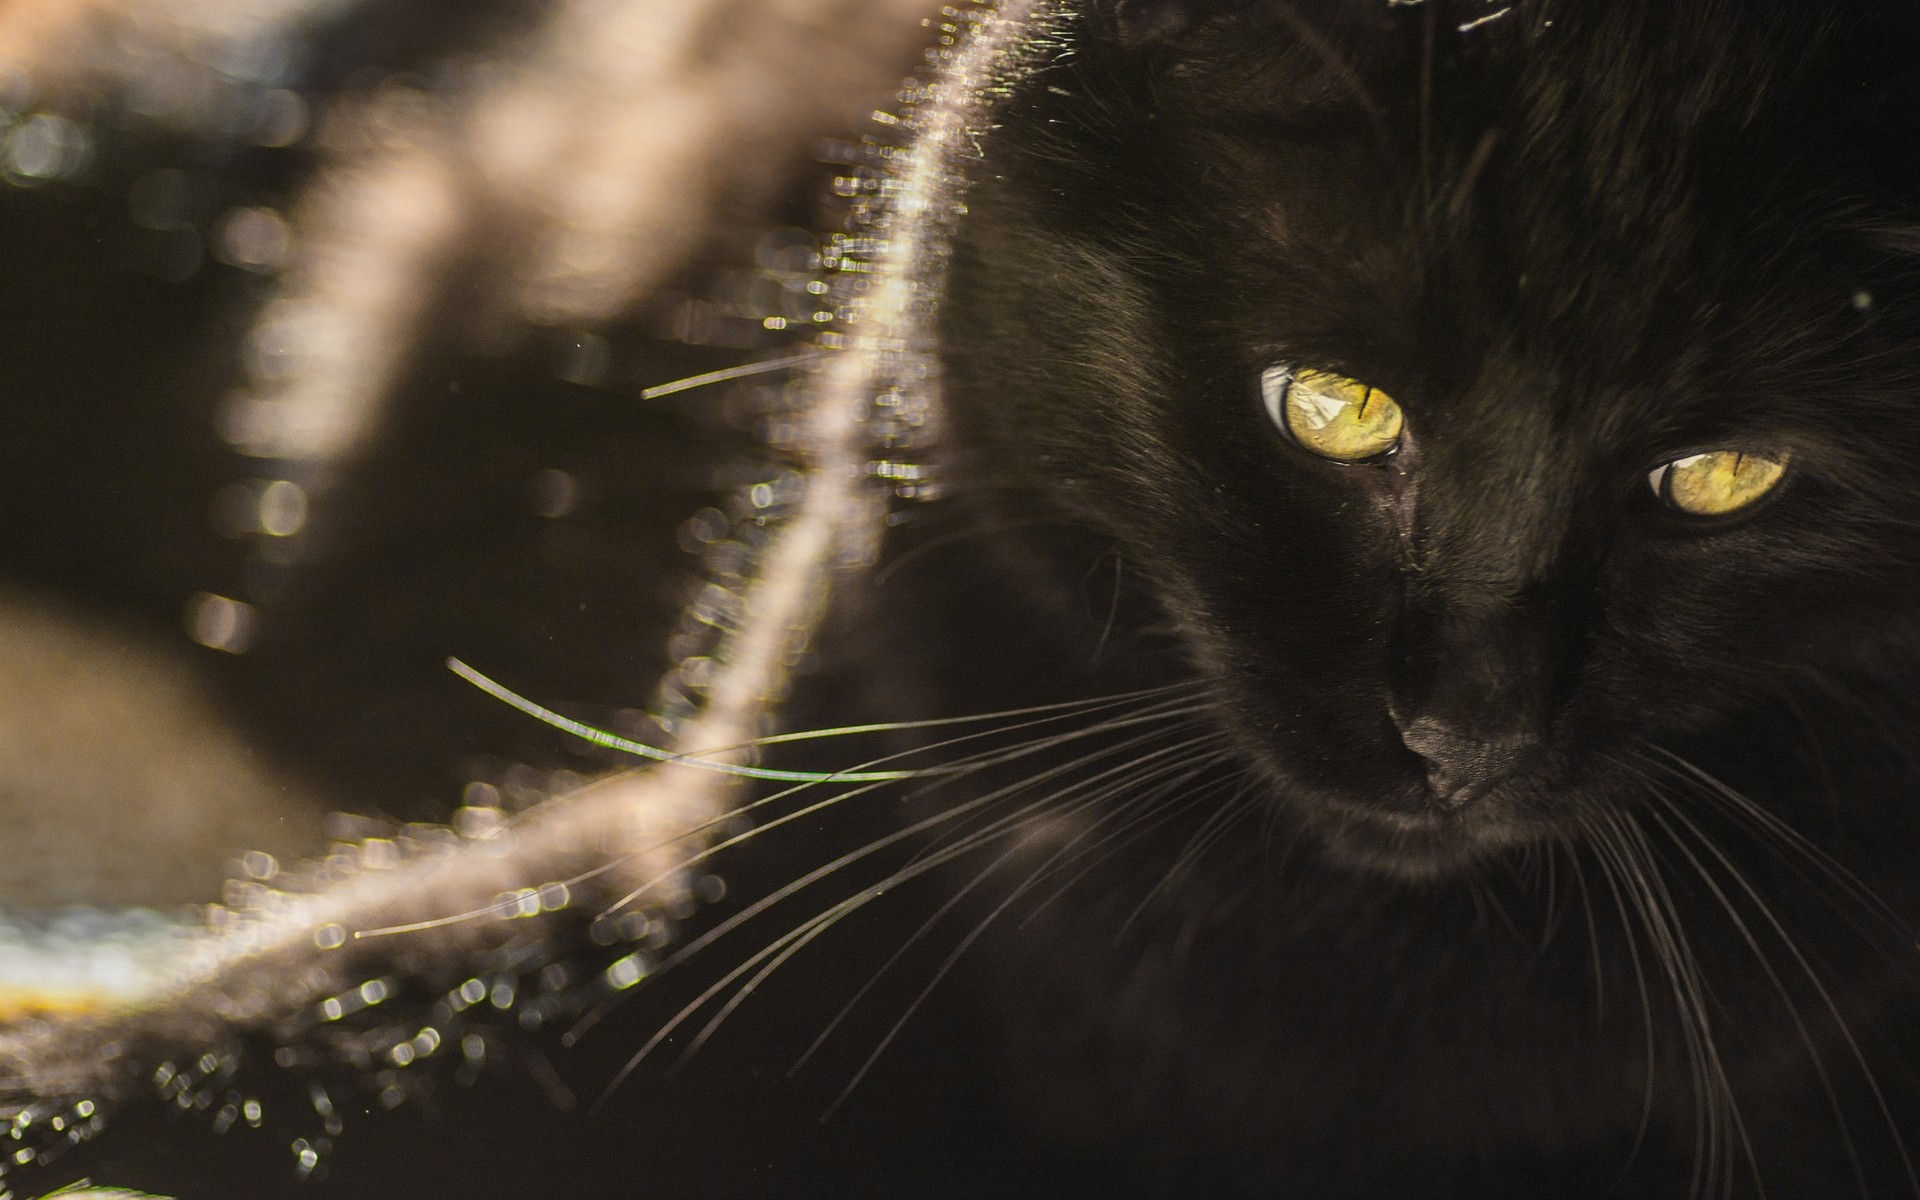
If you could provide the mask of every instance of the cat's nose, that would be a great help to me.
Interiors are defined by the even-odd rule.
[[[1529,733],[1516,733],[1492,739],[1465,734],[1437,719],[1422,716],[1407,723],[1400,732],[1403,743],[1427,763],[1427,775],[1435,806],[1450,811],[1474,802],[1502,781],[1528,767],[1540,752],[1541,739]]]

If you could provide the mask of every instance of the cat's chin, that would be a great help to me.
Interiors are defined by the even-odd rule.
[[[1421,797],[1409,794],[1407,804],[1387,806],[1322,796],[1305,801],[1309,811],[1307,824],[1328,858],[1351,869],[1411,882],[1442,880],[1537,839],[1541,832],[1530,823],[1513,818],[1500,803],[1476,803],[1461,811],[1445,811],[1420,802]]]

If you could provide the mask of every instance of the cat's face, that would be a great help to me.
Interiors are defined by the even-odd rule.
[[[1000,173],[980,182],[986,253],[1027,264],[1013,283],[1045,328],[955,331],[986,366],[954,362],[968,436],[1107,537],[1152,588],[1276,802],[1343,859],[1408,877],[1440,874],[1517,843],[1570,836],[1609,807],[1633,803],[1669,751],[1718,770],[1803,691],[1912,660],[1920,547],[1911,467],[1920,451],[1915,272],[1887,234],[1917,210],[1880,134],[1907,96],[1868,95],[1836,119],[1831,98],[1888,28],[1803,6],[1728,25],[1631,6],[1528,5],[1467,31],[1470,5],[1401,10],[1357,3],[1317,13],[1218,17],[1128,46],[1089,27],[1086,53],[1039,81],[999,135]],[[965,309],[968,248],[955,287]]]

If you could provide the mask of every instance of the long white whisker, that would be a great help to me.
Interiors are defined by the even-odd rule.
[[[1737,932],[1785,1006],[1837,1122],[1854,1174],[1864,1193],[1865,1183],[1853,1138],[1822,1055],[1787,986],[1732,899],[1702,861],[1681,839],[1678,833],[1654,807],[1647,808],[1647,816],[1666,833],[1671,844],[1677,848],[1725,912]],[[1756,904],[1794,957],[1807,967],[1791,939],[1774,923],[1770,912],[1700,831],[1675,809],[1674,813]],[[1835,1013],[1836,1020],[1850,1043],[1844,1023]],[[1655,796],[1661,803],[1671,805],[1664,797]],[[1816,989],[1824,992],[1815,978]]]
[[[1655,1098],[1658,1052],[1650,989],[1639,937],[1635,934],[1635,922],[1629,912],[1626,892],[1620,877],[1619,852],[1612,844],[1611,826],[1596,821],[1590,814],[1580,814],[1580,824],[1586,835],[1587,844],[1592,847],[1613,901],[1621,932],[1626,941],[1641,1013],[1642,1033],[1648,1059],[1643,1091],[1641,1114],[1632,1143],[1622,1165],[1620,1179],[1624,1179],[1642,1149],[1652,1121]],[[1595,969],[1600,970],[1596,932]]]
[[[824,351],[817,349],[810,349],[800,353],[702,373],[642,389],[638,396],[642,400],[650,400],[720,383],[781,371],[808,363],[819,357]]]
[[[626,1063],[609,1084],[605,1094],[611,1094],[661,1043],[708,1002],[747,973],[789,947],[796,948],[888,888],[932,869],[944,862],[944,857],[920,861],[875,887],[839,901],[785,933],[727,973],[660,1028]],[[1029,779],[1012,784],[895,831],[808,873],[745,909],[682,947],[660,965],[659,972],[671,969],[756,916],[808,886],[853,863],[920,834],[954,817],[993,804],[1037,781]],[[1077,768],[1084,760],[1078,760],[1040,775],[1044,779]]]
[[[859,898],[861,903],[880,892],[891,890],[934,869],[967,854],[990,841],[1023,828],[1037,810],[1062,808],[1060,801],[1093,781],[1080,781],[1066,790],[1040,797],[1010,814],[1005,814],[985,829],[974,831],[959,842],[945,846],[937,853],[921,855]],[[739,1003],[797,950],[825,927],[820,925],[771,962],[737,992],[681,1056],[690,1057]],[[924,925],[919,933],[907,939],[869,979],[816,1040],[815,1049],[851,1009],[919,939],[943,913],[960,901],[954,896]],[[1177,744],[1113,769],[1103,774],[1130,773],[1142,762],[1184,749],[1187,744]],[[1065,810],[1069,812],[1100,802],[1100,794],[1078,800]],[[796,1070],[812,1054],[812,1048],[795,1065]],[[975,878],[977,885],[991,870]],[[1090,761],[1098,755],[1085,757],[1080,762]],[[972,884],[960,892],[971,891]],[[831,919],[837,921],[844,911]]]
[[[1034,777],[1003,786],[889,833],[812,870],[751,905],[681,947],[661,965],[663,970],[696,954],[749,920],[807,887],[855,863],[966,814],[984,809],[1036,784],[1080,769],[1086,762],[1127,749],[1136,742],[1147,740],[1154,735],[1148,734],[1116,746],[1104,747],[1087,756],[1051,768]]]
[[[1882,921],[1889,931],[1904,939],[1908,930],[1897,911],[1854,873],[1792,826],[1722,781],[1681,756],[1658,747],[1651,747],[1666,763],[1665,770],[1680,773],[1699,786],[1703,793],[1725,810],[1772,837],[1777,844],[1824,874],[1867,911]]]
[[[1154,743],[1159,737],[1185,732],[1201,719],[1191,710],[1170,710],[1161,716],[1168,723],[1158,730],[1094,749],[1091,754],[1076,759],[1074,764],[1088,764],[1118,751],[1126,751]],[[1021,748],[1024,754],[1051,751],[1093,735],[1116,732],[1144,722],[1127,722],[1127,724],[1107,724],[1095,730],[1073,733]],[[1073,792],[1101,781],[1116,780],[1123,784],[1129,781],[1128,765],[1124,763],[1085,780],[1073,781],[1069,787]],[[948,840],[960,837],[972,837],[973,831],[963,822],[935,839],[931,839],[922,854],[943,851]],[[1134,765],[1164,757],[1165,751],[1157,751],[1152,755],[1132,761]],[[938,780],[920,796],[940,786]],[[1003,758],[994,763],[1011,762],[1015,758]],[[1189,743],[1177,743],[1172,749],[1178,749]]]
[[[1093,726],[1006,747],[994,747],[983,753],[951,761],[927,772],[927,776],[946,781],[968,776],[1077,740],[1139,725],[1150,725],[1171,715],[1179,715],[1172,704],[1135,711]],[[769,832],[834,807],[854,797],[871,794],[892,780],[886,779],[834,794],[706,847],[675,867],[678,872]],[[1046,720],[970,734],[925,747],[918,747],[871,761],[870,765],[927,753],[1059,719],[1050,717]],[[722,821],[731,820],[818,785],[822,781],[812,781],[738,808]],[[614,911],[634,901],[661,881],[657,878],[645,881],[607,906]]]
[[[1649,912],[1658,916],[1663,954],[1679,972],[1675,982],[1683,991],[1709,1085],[1701,1090],[1709,1102],[1709,1145],[1716,1148],[1708,1160],[1717,1171],[1726,1171],[1720,1186],[1723,1194],[1732,1191],[1732,1160],[1736,1147],[1743,1155],[1756,1185],[1763,1188],[1757,1158],[1714,1034],[1707,985],[1687,936],[1677,917],[1678,909],[1643,830],[1621,814],[1615,814],[1626,840],[1635,847],[1636,855],[1648,867],[1641,876],[1656,907]],[[1712,1173],[1702,1184],[1712,1187]]]
[[[1838,1004],[1799,945],[1745,875],[1687,814],[1665,797],[1660,797],[1666,810],[1717,863],[1752,904],[1815,991],[1867,1085],[1891,1134],[1912,1191],[1920,1195],[1920,1184],[1900,1128],[1871,1065],[1850,1028]],[[1771,963],[1733,904],[1657,810],[1649,810],[1650,817],[1669,830],[1669,836],[1695,866],[1728,913],[1734,925],[1786,1003],[1801,1040],[1806,1047],[1843,1137],[1859,1184],[1864,1195],[1866,1184],[1845,1116],[1812,1035]]]
[[[871,1051],[824,1114],[822,1120],[829,1119],[853,1093],[937,986],[950,972],[967,950],[1015,903],[1048,872],[1044,863],[1020,885],[1014,888],[968,932],[939,965],[925,984]],[[1149,802],[1137,799],[1126,807],[1143,806]],[[1055,860],[1065,851],[1063,847],[1054,854]],[[991,872],[991,868],[976,878],[983,879]],[[1201,742],[1209,739],[1194,739]]]
[[[1727,1080],[1712,1033],[1708,1001],[1685,935],[1672,918],[1675,909],[1645,839],[1622,813],[1604,813],[1599,819],[1611,834],[1593,844],[1613,860],[1618,879],[1627,885],[1637,914],[1668,980],[1694,1076],[1696,1120],[1691,1194],[1711,1190],[1716,1179],[1726,1188],[1732,1181],[1722,1176],[1723,1158],[1730,1153],[1729,1132],[1745,1144],[1744,1125],[1728,1091]]]

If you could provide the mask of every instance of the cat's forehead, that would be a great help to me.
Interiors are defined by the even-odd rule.
[[[1893,254],[1872,228],[1920,210],[1899,166],[1888,168],[1886,119],[1915,106],[1913,89],[1862,93],[1863,112],[1833,100],[1836,91],[1867,86],[1854,59],[1876,23],[1831,5],[1670,6],[1563,3],[1515,6],[1500,19],[1466,29],[1414,17],[1303,51],[1279,31],[1266,55],[1297,74],[1335,60],[1340,81],[1272,102],[1260,121],[1243,120],[1261,93],[1222,82],[1259,78],[1261,50],[1244,42],[1191,69],[1180,86],[1210,86],[1243,108],[1204,118],[1191,152],[1238,191],[1227,206],[1247,238],[1239,278],[1256,341],[1267,325],[1313,357],[1403,374],[1410,391],[1431,385],[1461,405],[1563,406],[1576,419],[1603,393],[1610,413],[1635,413],[1635,428],[1806,416],[1805,400],[1846,386],[1866,395],[1903,393],[1918,361],[1902,329],[1910,255]]]

